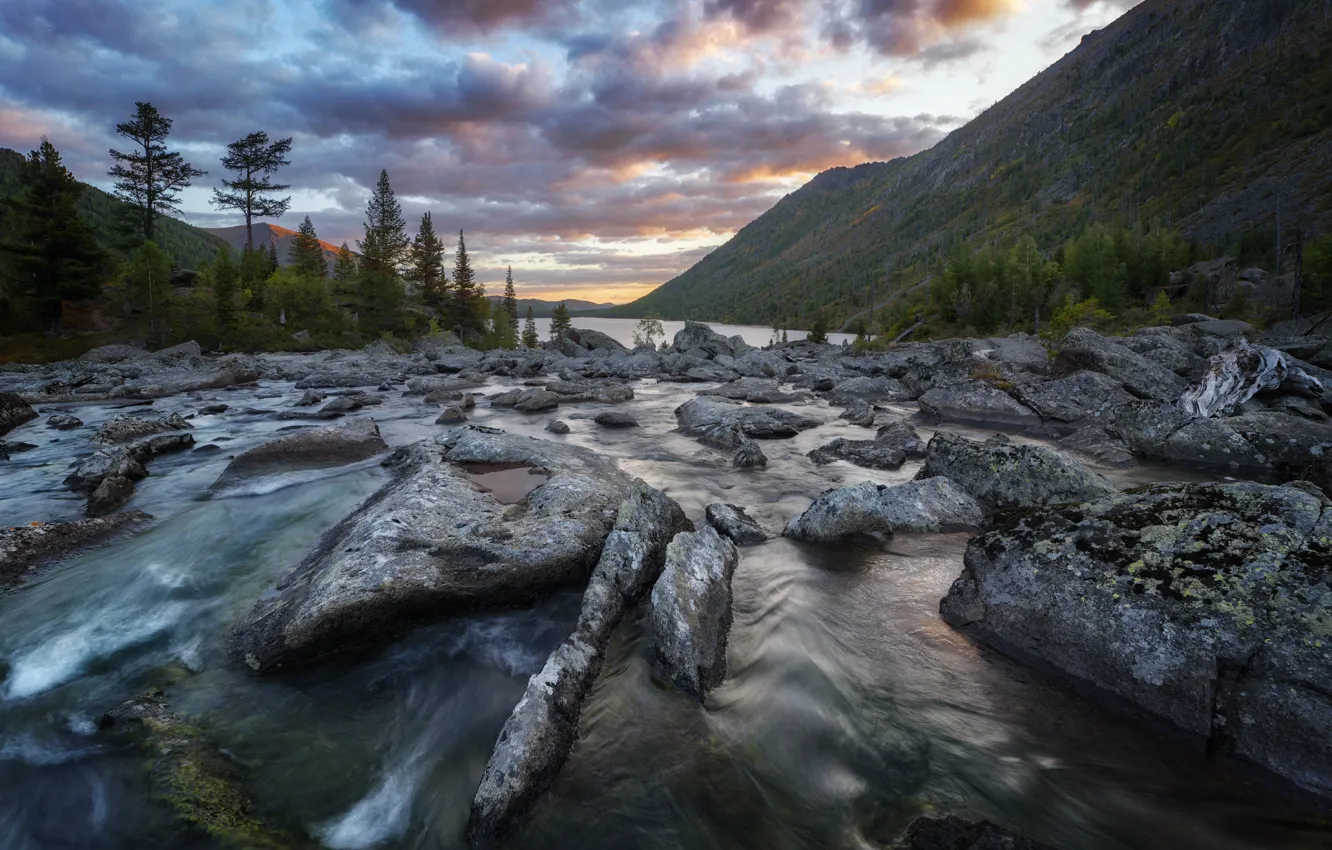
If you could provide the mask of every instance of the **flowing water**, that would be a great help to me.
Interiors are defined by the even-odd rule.
[[[581,720],[582,737],[556,783],[509,843],[518,848],[863,848],[887,843],[916,813],[936,809],[992,819],[1067,849],[1154,848],[1224,850],[1328,847],[1332,833],[1303,803],[1157,732],[1108,712],[972,643],[939,620],[937,602],[960,570],[964,535],[899,537],[883,550],[806,546],[779,539],[741,551],[726,680],[701,707],[655,682],[636,615],[620,626]],[[0,601],[0,849],[211,847],[211,841],[176,828],[170,810],[152,799],[142,755],[95,730],[101,713],[152,687],[165,685],[171,704],[249,767],[259,812],[300,827],[328,848],[459,848],[470,799],[500,728],[531,675],[571,629],[581,597],[571,589],[532,608],[439,621],[379,651],[266,678],[253,678],[223,656],[225,630],[329,528],[387,480],[376,462],[255,479],[227,491],[209,491],[228,457],[289,425],[243,409],[286,410],[301,395],[285,385],[160,400],[155,409],[188,413],[218,400],[233,409],[195,420],[197,442],[223,447],[157,458],[133,503],[158,517],[148,530],[52,568]],[[745,505],[773,533],[824,489],[863,480],[906,481],[915,467],[882,474],[839,463],[817,469],[802,454],[836,436],[862,436],[818,401],[805,408],[830,423],[792,440],[764,443],[769,469],[740,471],[673,430],[672,409],[697,388],[642,382],[630,406],[642,429],[603,431],[589,420],[607,406],[574,404],[557,411],[574,429],[566,438],[542,433],[549,416],[480,408],[472,421],[594,448],[674,497],[696,521],[713,500]],[[59,486],[71,457],[88,450],[91,427],[116,411],[107,405],[77,408],[88,428],[63,434],[29,426],[12,437],[42,444],[5,466],[0,482],[0,524],[78,516],[81,502]],[[394,446],[441,433],[436,410],[395,394],[385,406],[366,410]],[[474,470],[505,491],[540,482],[524,470]],[[1143,468],[1129,481],[1180,475]]]

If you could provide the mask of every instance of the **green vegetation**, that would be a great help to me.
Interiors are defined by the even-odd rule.
[[[521,338],[522,345],[529,348],[535,348],[539,346],[540,341],[535,320],[533,308],[529,304],[527,311]]]
[[[322,246],[308,214],[300,225],[298,233],[290,251],[289,265],[297,276],[324,278],[328,275],[327,263]]]
[[[505,285],[502,300],[502,306],[509,319],[512,332],[516,337],[518,326],[518,303],[513,278],[512,265],[507,268]]]
[[[936,319],[968,304],[930,305],[922,292],[935,286],[939,266],[966,255],[993,255],[1031,237],[1044,260],[1058,261],[1065,277],[1116,314],[1147,308],[1156,294],[1141,282],[1158,278],[1155,268],[1100,267],[1100,258],[1125,253],[1112,241],[1121,233],[1181,240],[1139,256],[1177,268],[1182,244],[1196,260],[1226,254],[1273,272],[1292,272],[1291,244],[1297,224],[1310,244],[1332,233],[1332,172],[1326,156],[1332,140],[1332,22],[1321,0],[1235,4],[1182,0],[1166,4],[1142,4],[938,145],[912,157],[827,171],[781,201],[689,270],[637,302],[604,312],[605,316],[658,316],[808,327],[820,316],[833,328],[859,317],[872,329],[897,325],[904,300]],[[981,324],[1022,326],[1017,313],[1034,318],[1036,303],[979,307],[998,316]],[[1041,306],[1057,309],[1064,297],[1058,293]],[[1315,250],[1306,246],[1306,267],[1316,266]],[[1072,254],[1056,257],[1073,242]]]
[[[665,337],[665,332],[660,320],[652,316],[648,316],[641,319],[634,333],[633,340],[635,347],[656,347],[658,338],[664,341]]]
[[[425,303],[437,309],[442,308],[446,302],[448,282],[444,271],[443,246],[434,231],[431,213],[427,211],[422,216],[417,235],[409,250],[409,268],[405,276],[414,283]]]
[[[550,332],[552,341],[557,341],[563,339],[564,334],[572,328],[572,320],[569,312],[564,303],[560,303],[554,308],[551,319]]]

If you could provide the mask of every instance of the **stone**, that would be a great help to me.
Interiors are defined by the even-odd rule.
[[[962,572],[939,608],[946,622],[1021,660],[1039,663],[1173,725],[1216,751],[1235,754],[1320,794],[1332,793],[1332,646],[1326,641],[1332,593],[1325,578],[1332,559],[1332,501],[1299,488],[1233,484],[1159,484],[1083,503],[1012,515],[969,545]]]
[[[105,543],[109,540],[146,524],[153,518],[141,511],[128,511],[109,516],[64,522],[35,522],[0,530],[0,589],[12,587],[35,575],[38,568],[71,556],[79,552]]]
[[[954,815],[929,814],[918,817],[909,825],[905,833],[895,841],[889,850],[1056,850],[1056,848],[1015,834],[987,821],[977,823],[964,820]]]
[[[16,394],[3,392],[0,395],[0,436],[7,434],[20,425],[37,418],[38,414],[33,410],[29,404]]]
[[[672,349],[677,352],[694,352],[710,359],[720,355],[726,355],[732,357],[746,353],[745,351],[737,352],[729,339],[714,331],[708,325],[687,320],[684,328],[675,334],[672,344]]]
[[[713,398],[697,398],[680,405],[674,412],[681,431],[690,436],[696,436],[719,425],[736,425],[746,436],[756,439],[775,439],[792,437],[802,431],[819,426],[819,420],[779,408],[746,406]]]
[[[48,419],[46,425],[49,428],[62,431],[75,429],[84,426],[83,421],[72,415],[66,414],[53,414]]]
[[[135,491],[135,482],[129,478],[116,475],[102,479],[97,486],[87,498],[86,509],[89,516],[96,517],[110,513],[131,499]]]
[[[321,404],[325,397],[311,390],[306,390],[300,399],[294,404],[298,407],[308,407]]]
[[[937,477],[949,478],[988,509],[995,510],[1083,502],[1116,492],[1114,486],[1108,481],[1057,450],[1037,445],[1017,445],[1001,434],[982,442],[974,442],[947,432],[938,432],[929,443],[925,462],[918,474],[917,479]]]
[[[1121,383],[1126,390],[1139,398],[1174,402],[1188,387],[1187,381],[1165,367],[1088,328],[1074,328],[1067,333],[1059,347],[1059,358],[1074,367],[1102,373]]]
[[[1101,373],[1083,370],[1066,377],[1029,386],[1016,386],[1015,391],[1019,400],[1045,420],[1061,424],[1079,423],[1121,404],[1134,401],[1135,397],[1128,393],[1118,381]]]
[[[609,335],[599,331],[574,327],[567,332],[568,338],[580,346],[592,351],[604,350],[616,354],[629,354],[629,349]]]
[[[874,426],[876,415],[874,408],[865,400],[858,398],[852,398],[847,404],[846,410],[838,417],[855,425],[868,428]]]
[[[632,606],[652,587],[662,572],[668,543],[679,533],[693,530],[677,503],[636,479],[628,496],[616,511],[615,524],[605,541],[587,586],[575,630],[550,656],[540,672],[530,678],[524,694],[505,723],[473,799],[465,832],[470,847],[491,846],[551,785],[576,742],[582,705],[600,672],[612,632]]]
[[[171,347],[164,348],[152,353],[153,357],[161,359],[189,359],[202,357],[203,352],[198,342],[191,340]]]
[[[194,427],[178,414],[173,413],[168,416],[155,419],[131,416],[118,416],[104,422],[93,438],[95,442],[106,444],[120,444],[152,435],[181,430],[189,430]]]
[[[808,453],[808,457],[817,465],[825,465],[841,459],[865,468],[883,470],[897,470],[905,463],[906,454],[884,441],[855,441],[838,438],[823,446]]]
[[[541,389],[526,391],[515,404],[514,409],[523,412],[541,412],[556,409],[560,403],[560,398],[557,394]]]
[[[745,401],[754,398],[789,400],[795,397],[780,392],[777,380],[754,377],[742,377],[715,388],[698,391],[700,396],[716,396],[741,401]],[[773,403],[771,400],[762,403]]]
[[[122,344],[112,344],[94,348],[85,353],[78,358],[81,362],[102,363],[116,363],[145,357],[147,353],[144,349]]]
[[[732,457],[732,466],[739,468],[756,468],[767,467],[768,459],[756,442],[745,438],[737,448]]]
[[[561,435],[565,435],[570,433],[570,427],[563,420],[553,419],[545,426],[544,430],[550,433]]]
[[[677,534],[667,547],[664,567],[651,592],[647,631],[655,652],[656,672],[687,694],[700,701],[725,678],[727,640],[732,620],[731,580],[739,559],[735,545],[709,525],[697,531]]]
[[[91,517],[108,513],[128,500],[133,494],[133,483],[148,476],[146,463],[158,455],[190,448],[194,445],[193,435],[186,433],[167,433],[141,439],[127,445],[113,445],[99,450],[79,461],[64,483],[72,489],[87,495],[87,512]]]
[[[1268,458],[1261,454],[1255,446],[1231,428],[1234,419],[1214,420],[1193,416],[1173,405],[1155,401],[1139,401],[1117,407],[1106,418],[1106,429],[1121,441],[1134,456],[1165,461],[1183,465],[1230,471],[1269,471],[1271,467]]]
[[[861,540],[883,541],[899,531],[926,532],[947,532],[977,530],[984,524],[985,516],[981,504],[961,487],[947,478],[937,477],[889,486],[866,482],[825,492],[804,512],[786,525],[784,536],[811,542],[828,543]]]
[[[904,422],[897,422],[882,427],[877,430],[875,439],[889,447],[901,452],[908,459],[915,459],[924,458],[927,453],[927,444],[915,429]]]
[[[612,429],[621,429],[636,428],[640,427],[638,421],[633,417],[625,413],[613,412],[604,412],[597,415],[594,420],[599,425],[605,428]]]
[[[715,503],[707,506],[705,510],[705,518],[708,524],[737,545],[742,546],[756,545],[766,541],[767,537],[756,521],[751,518],[742,507],[720,503]]]
[[[1042,424],[1041,417],[1008,394],[985,381],[972,380],[947,386],[934,388],[922,394],[918,400],[921,414],[936,424],[947,421],[1014,430],[1037,430]]]
[[[291,432],[243,452],[232,460],[213,486],[221,486],[249,477],[283,471],[334,467],[365,460],[388,450],[376,423],[369,419],[354,419],[339,427],[320,427]]]
[[[434,422],[438,425],[448,425],[461,424],[467,422],[467,417],[465,412],[460,405],[455,404],[444,408]]]
[[[267,672],[362,646],[379,645],[414,623],[447,615],[526,604],[557,589],[586,581],[633,483],[609,459],[581,447],[513,435],[469,425],[398,450],[385,461],[393,478],[374,496],[326,534],[299,565],[230,632],[229,653],[256,672]],[[549,479],[526,496],[520,512],[476,488],[460,463],[515,464],[542,470]]]
[[[225,404],[215,404],[203,407],[199,410],[200,415],[217,415],[223,413],[230,408]]]
[[[1137,461],[1124,442],[1103,428],[1094,426],[1086,426],[1060,440],[1056,445],[1059,449],[1084,456],[1099,465],[1117,469],[1127,469],[1137,467]]]
[[[364,405],[362,401],[356,397],[352,396],[337,396],[328,401],[318,412],[320,414],[343,414],[360,410]]]
[[[838,383],[827,393],[828,402],[834,405],[848,405],[855,399],[871,402],[881,401],[892,402],[906,401],[916,398],[914,394],[900,382],[892,378],[884,377],[862,377],[848,378]]]

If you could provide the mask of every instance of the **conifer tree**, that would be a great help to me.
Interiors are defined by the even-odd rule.
[[[509,349],[515,348],[517,344],[517,335],[514,330],[514,323],[503,305],[503,300],[501,299],[492,304],[491,317],[491,331],[496,346],[500,348]]]
[[[278,199],[267,196],[289,189],[289,185],[272,183],[272,175],[280,168],[290,164],[286,157],[292,146],[292,138],[270,141],[266,131],[256,131],[239,140],[228,145],[228,153],[220,159],[224,169],[235,173],[236,180],[223,180],[223,185],[228,191],[214,189],[212,202],[214,206],[239,210],[245,218],[247,248],[253,249],[252,221],[256,217],[280,218],[290,207],[290,197]]]
[[[44,325],[52,326],[59,320],[62,300],[93,298],[99,294],[107,260],[90,227],[79,215],[76,204],[84,188],[63,165],[59,151],[44,137],[38,150],[32,151],[20,169],[18,191],[10,202],[6,238],[0,249],[11,258],[11,269],[17,294],[31,305],[36,316]]]
[[[552,311],[551,324],[551,340],[559,340],[563,338],[564,333],[572,328],[572,321],[568,310],[564,302],[559,303]]]
[[[274,274],[280,267],[280,262],[275,241],[270,241],[267,247],[266,255],[267,271],[267,276]]]
[[[267,249],[261,246],[253,250],[242,250],[239,265],[239,283],[241,288],[249,292],[248,307],[252,310],[262,310],[264,305],[264,292],[268,278],[271,276],[270,261]]]
[[[334,278],[336,287],[345,290],[352,288],[358,273],[358,266],[356,257],[345,241],[339,248],[334,267]]]
[[[155,218],[179,207],[179,190],[192,184],[192,178],[206,174],[185,161],[179,152],[168,151],[165,144],[173,122],[163,116],[149,103],[137,101],[135,114],[132,120],[115,125],[117,134],[135,143],[136,148],[126,154],[111,148],[110,155],[115,164],[107,173],[115,179],[114,195],[137,210],[136,215],[143,241],[153,241]]]
[[[323,248],[318,238],[310,217],[306,216],[299,229],[289,253],[289,263],[293,271],[299,276],[314,279],[321,279],[327,276],[328,270]]]
[[[231,260],[230,251],[227,247],[221,247],[211,269],[211,281],[219,324],[225,327],[231,323],[236,293],[238,292],[239,272]]]
[[[382,170],[375,189],[368,203],[365,224],[365,239],[358,242],[362,267],[396,274],[406,255],[410,244],[400,205],[391,186],[387,170]]]
[[[159,343],[164,332],[162,320],[170,299],[170,280],[172,268],[171,258],[152,241],[145,241],[134,253],[125,272],[125,283],[132,298],[143,309],[149,320],[150,333],[157,333]]]
[[[409,267],[406,277],[416,284],[425,303],[438,309],[445,307],[445,279],[442,243],[434,231],[431,213],[426,211],[422,216],[417,235],[411,246],[409,254]]]
[[[505,287],[502,300],[502,305],[509,318],[514,336],[516,337],[518,326],[518,304],[513,279],[511,264],[507,270]]]
[[[540,342],[534,315],[533,307],[529,304],[526,314],[526,318],[521,338],[522,344],[526,347],[534,349],[538,347]]]
[[[478,304],[484,297],[483,291],[477,284],[467,251],[462,229],[460,230],[458,246],[456,252],[452,285],[454,304],[453,311],[455,322],[465,327],[480,330],[484,321],[484,316],[480,315]]]

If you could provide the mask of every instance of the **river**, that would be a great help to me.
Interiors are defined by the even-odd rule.
[[[621,625],[581,720],[582,737],[555,784],[507,846],[518,848],[867,848],[886,845],[916,813],[934,809],[994,820],[1069,850],[1327,848],[1332,832],[1298,803],[1168,737],[1104,710],[976,645],[939,620],[937,602],[960,571],[965,535],[901,536],[884,549],[800,545],[779,538],[741,552],[726,680],[701,707],[655,683],[636,617]],[[152,687],[165,687],[172,704],[250,768],[257,809],[301,827],[328,847],[439,850],[459,847],[469,803],[496,736],[527,682],[576,619],[580,596],[569,590],[532,609],[457,618],[422,628],[382,651],[256,679],[224,657],[225,630],[331,526],[387,480],[374,461],[336,470],[256,479],[233,491],[208,494],[227,457],[271,436],[283,423],[241,409],[287,410],[300,395],[287,384],[261,387],[160,400],[155,409],[191,413],[217,400],[233,410],[194,419],[198,443],[221,442],[224,452],[190,452],[155,460],[133,503],[158,517],[144,533],[59,565],[0,600],[0,847],[6,850],[212,848],[215,843],[175,827],[170,810],[151,799],[142,754],[96,731],[101,713]],[[606,432],[586,419],[606,406],[573,404],[558,411],[574,430],[563,438],[615,457],[624,469],[671,494],[696,521],[713,500],[745,505],[773,533],[826,488],[869,479],[889,483],[911,478],[916,464],[889,474],[838,463],[818,469],[803,454],[835,436],[856,436],[822,400],[803,408],[830,423],[791,440],[766,442],[767,470],[736,470],[674,429],[673,409],[699,387],[641,382],[629,407],[643,428]],[[82,503],[60,486],[74,443],[86,450],[89,429],[62,434],[28,429],[21,435],[42,445],[8,463],[0,480],[0,523],[78,516]],[[433,410],[395,393],[371,414],[394,447],[440,433]],[[538,437],[548,417],[483,407],[472,421]],[[90,429],[114,411],[107,405],[78,408]],[[1123,480],[1147,480],[1164,474],[1148,467]]]

